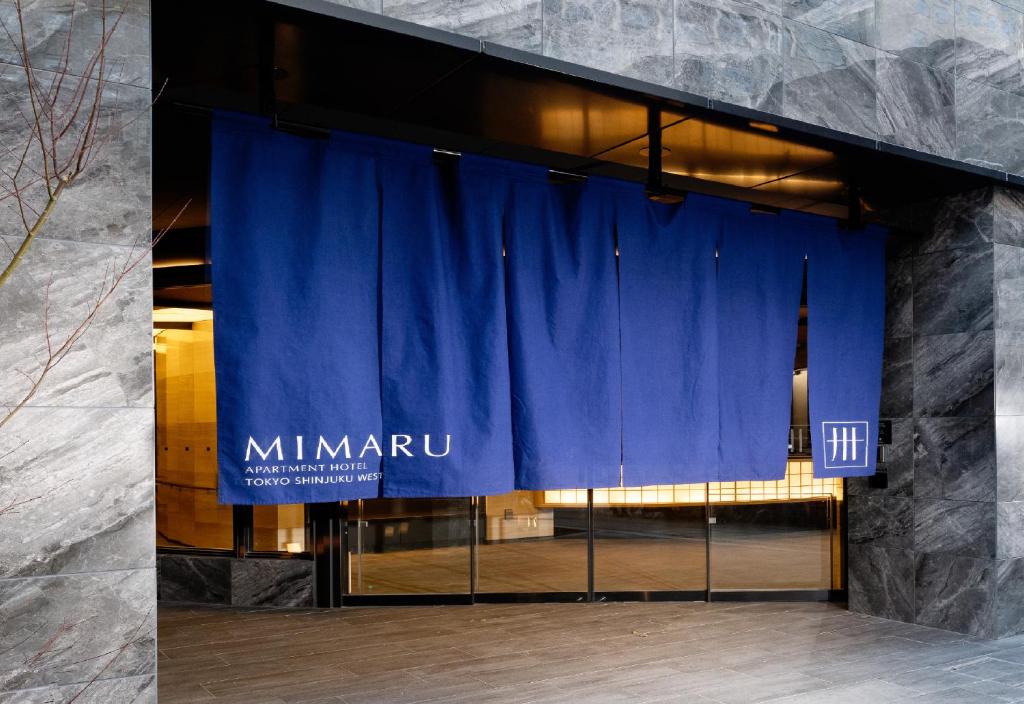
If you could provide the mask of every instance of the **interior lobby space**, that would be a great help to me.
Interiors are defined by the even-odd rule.
[[[896,702],[989,704],[1024,701],[1024,638],[982,642],[963,635],[853,613],[834,605],[817,603],[616,603],[576,604],[491,604],[474,606],[374,607],[329,610],[244,610],[191,606],[162,606],[159,616],[159,695],[161,703],[363,704],[555,702],[739,704],[770,702],[781,704],[854,704]]]

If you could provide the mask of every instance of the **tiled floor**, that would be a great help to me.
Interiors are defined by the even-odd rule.
[[[695,702],[803,704],[875,704],[885,702],[1024,702],[1024,637],[994,642],[976,641],[955,634],[862,616],[828,604],[617,603],[360,608],[319,611],[249,611],[210,607],[162,607],[159,624],[159,694],[161,703],[202,702],[213,704],[333,704],[431,702],[486,704],[540,702]]]

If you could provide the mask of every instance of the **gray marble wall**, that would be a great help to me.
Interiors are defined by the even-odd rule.
[[[549,0],[350,0],[370,10],[897,144],[1024,174],[1024,72],[1021,55],[1024,5],[986,0]],[[888,490],[851,487],[851,598],[854,609],[971,632],[997,635],[1024,630],[1024,393],[1018,386],[1024,366],[1024,233],[1020,202],[1003,192],[950,202],[931,237],[893,255],[886,403],[898,437]],[[69,700],[99,672],[87,701],[155,701],[155,576],[153,541],[153,401],[151,381],[150,269],[143,266],[120,288],[82,341],[15,421],[0,431],[0,503],[30,499],[0,520],[0,702]],[[53,330],[67,330],[87,306],[109,265],[131,255],[132,244],[148,237],[150,225],[150,121],[144,116],[121,129],[84,181],[68,192],[18,273],[0,293],[0,403],[16,398],[41,346],[42,292],[50,282]],[[110,49],[103,120],[111,124],[145,110],[150,98],[149,10],[147,0],[131,0]],[[29,43],[38,77],[52,80],[70,22],[72,0],[28,0]],[[22,132],[14,116],[25,86],[17,55],[0,40],[0,144],[17,144]],[[96,38],[101,0],[84,0],[74,26],[72,66],[80,69],[89,40]],[[4,202],[0,207],[0,237],[11,244],[13,214]],[[11,25],[12,3],[0,0],[0,19]],[[267,594],[252,593],[244,599],[258,604]]]
[[[186,603],[218,604],[251,607],[312,607],[314,603],[313,585],[314,569],[312,560],[261,558],[240,558],[163,554],[158,557],[158,593],[160,601]]]
[[[342,4],[694,93],[718,101],[754,108],[887,143],[1024,176],[1024,1],[1010,0],[332,0]]]
[[[0,515],[0,702],[51,702],[72,700],[94,676],[98,678],[76,701],[103,702],[155,702],[156,590],[154,544],[153,409],[151,329],[152,275],[147,260],[121,285],[76,347],[51,373],[36,396],[0,433],[0,506],[23,501]],[[83,180],[68,191],[11,280],[0,288],[0,403],[8,404],[24,395],[28,382],[19,372],[33,374],[45,346],[42,323],[46,289],[49,284],[50,329],[58,340],[80,323],[110,271],[132,256],[134,243],[147,244],[151,232],[149,10],[146,0],[131,0],[109,48],[100,128],[111,137]],[[27,42],[37,78],[45,85],[54,79],[71,21],[72,0],[26,0]],[[16,116],[25,105],[26,79],[18,55],[0,33],[0,142],[6,150],[24,142],[25,126]],[[74,19],[70,71],[79,74],[99,33],[101,0],[78,0]],[[7,264],[18,230],[10,199],[0,202],[0,263]],[[0,0],[0,18],[8,28],[17,27],[12,2]]]
[[[893,419],[894,443],[886,489],[870,488],[866,480],[849,481],[849,584],[851,609],[992,638],[1024,632],[1024,305],[1024,194],[995,187],[950,198],[934,209],[934,222],[921,235],[901,234],[893,238],[889,259],[889,287],[882,415]]]

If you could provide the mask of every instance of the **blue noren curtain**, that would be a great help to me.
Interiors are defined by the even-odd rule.
[[[381,435],[377,310],[378,195],[373,157],[326,141],[308,140],[269,130],[261,119],[216,117],[212,137],[211,244],[218,431],[219,498],[222,503],[296,503],[378,496],[380,459],[375,453],[359,456],[367,437]]]

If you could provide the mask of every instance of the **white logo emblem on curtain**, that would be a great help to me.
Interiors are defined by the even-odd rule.
[[[822,422],[823,457],[825,469],[864,468],[868,466],[868,433],[869,425],[867,421],[826,422]]]

